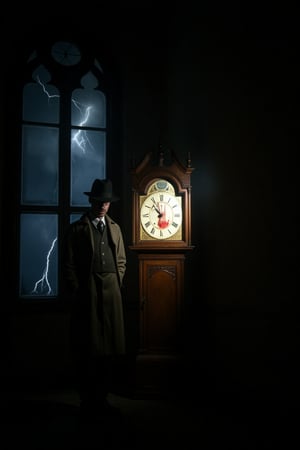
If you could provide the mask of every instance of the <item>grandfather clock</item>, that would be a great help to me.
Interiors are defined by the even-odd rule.
[[[139,321],[140,335],[139,350],[137,360],[138,376],[140,383],[146,385],[153,390],[159,387],[155,384],[161,384],[163,375],[167,376],[169,365],[180,358],[182,341],[184,281],[184,268],[186,255],[194,248],[191,244],[191,174],[193,170],[189,156],[186,165],[182,164],[172,151],[170,160],[166,164],[164,153],[161,151],[156,162],[153,153],[149,152],[138,166],[132,169],[132,212],[133,216],[132,243],[130,249],[137,253],[139,265]]]

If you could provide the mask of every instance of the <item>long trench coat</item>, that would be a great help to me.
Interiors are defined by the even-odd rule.
[[[92,271],[92,266],[95,249],[92,226],[87,213],[78,220],[72,223],[64,236],[62,266],[63,277],[65,292],[71,302],[71,343],[75,358],[83,354],[92,356],[111,355],[121,355],[125,353],[125,340],[123,310],[121,291],[126,268],[126,256],[122,233],[118,224],[109,216],[105,216],[107,231],[111,238],[112,248],[116,266],[116,274],[108,274],[108,278],[104,278],[104,286],[102,297],[107,296],[109,301],[113,302],[113,306],[109,305],[108,301],[103,301],[103,307],[109,306],[108,321],[108,326],[103,326],[96,313],[99,294],[96,289],[95,277]]]

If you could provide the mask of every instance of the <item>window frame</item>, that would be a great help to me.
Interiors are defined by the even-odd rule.
[[[44,297],[32,297],[28,300],[23,298],[19,294],[20,222],[21,214],[25,212],[36,212],[44,209],[50,213],[55,211],[59,217],[58,238],[59,245],[71,214],[83,212],[85,208],[67,205],[65,197],[57,206],[50,206],[43,208],[36,206],[21,205],[21,194],[22,126],[22,104],[23,88],[31,79],[33,64],[31,60],[28,64],[28,59],[34,46],[25,46],[27,50],[22,53],[21,58],[17,58],[10,67],[14,76],[8,70],[5,83],[10,94],[5,97],[5,109],[7,113],[5,124],[5,143],[8,148],[12,148],[11,152],[6,153],[3,166],[8,168],[3,177],[3,200],[2,204],[3,218],[2,232],[4,263],[3,277],[7,286],[12,288],[6,302],[9,309],[20,308],[30,309],[37,306],[45,309],[45,304],[50,308],[64,308],[66,303],[60,292],[61,281],[60,256],[58,260],[58,295],[48,300]],[[114,165],[115,154],[122,160],[119,150],[120,146],[120,111],[119,107],[120,92],[116,77],[116,73],[112,68],[113,64],[106,62],[102,59],[100,64],[107,76],[102,78],[102,84],[98,87],[105,93],[107,109],[106,128],[107,137],[106,144],[106,173],[108,177],[113,171],[115,180],[120,180],[122,164]],[[85,56],[80,65],[80,69],[83,74],[96,59],[100,61],[101,55],[97,55],[93,46],[87,46],[74,40]],[[64,172],[70,161],[70,152],[67,157],[60,152],[59,166]],[[5,231],[5,217],[9,217],[9,225],[11,240],[7,239]],[[63,67],[70,74],[79,71],[79,66]],[[61,121],[69,119],[63,116]],[[42,60],[46,58],[42,52]],[[39,45],[40,52],[43,46]],[[50,64],[55,67],[55,62]],[[6,191],[9,186],[9,193]],[[113,103],[117,106],[112,107]],[[114,137],[112,132],[114,128]]]

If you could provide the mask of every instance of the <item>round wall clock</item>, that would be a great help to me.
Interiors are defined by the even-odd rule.
[[[156,239],[160,240],[165,239],[181,239],[182,221],[182,210],[181,197],[175,195],[175,189],[169,181],[162,179],[158,179],[151,184],[147,192],[147,195],[140,197],[140,207],[141,239]]]
[[[58,41],[53,45],[51,50],[51,54],[55,61],[60,64],[66,66],[71,66],[79,63],[81,59],[81,53],[77,46],[70,42],[64,41]]]

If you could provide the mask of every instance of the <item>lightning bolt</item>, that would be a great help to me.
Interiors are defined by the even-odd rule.
[[[58,237],[55,237],[47,254],[46,259],[46,264],[41,277],[35,284],[33,289],[31,292],[32,294],[36,294],[51,295],[52,289],[48,277],[50,261],[51,256]],[[93,147],[86,135],[86,132],[83,130],[79,130],[73,135],[72,141],[75,142],[83,154],[85,154],[89,145],[93,150]],[[73,98],[72,100],[73,105],[79,110],[82,120],[79,125],[81,127],[85,125],[88,121],[91,113],[92,107],[91,105],[87,106],[81,104]],[[60,95],[57,94],[51,95],[47,89],[45,85],[37,75],[36,80],[41,87],[44,93],[48,98],[49,102],[51,98],[60,98]]]
[[[48,278],[49,267],[50,261],[50,257],[55,245],[55,244],[57,240],[57,236],[52,242],[49,252],[47,254],[46,261],[46,265],[43,271],[43,274],[41,278],[36,282],[34,288],[31,293],[37,294],[39,293],[44,294],[45,292],[46,287],[48,290],[45,295],[50,295],[52,291]]]
[[[81,130],[78,130],[75,134],[72,139],[79,147],[82,151],[84,153],[86,153],[86,147],[88,143],[92,148],[90,141],[86,138],[86,133]],[[90,111],[92,110],[92,106],[89,106],[85,107],[84,106],[85,110],[82,114],[82,105],[78,102],[76,100],[72,99],[72,101],[75,106],[80,112],[83,117],[83,119],[80,123],[79,125],[80,127],[84,126],[87,122],[90,116]]]
[[[88,144],[92,149],[93,148],[89,140],[86,135],[86,132],[82,130],[78,130],[73,137],[72,141],[76,143],[85,155]],[[79,102],[72,98],[72,103],[78,110],[83,118],[78,127],[82,127],[88,122],[90,115],[91,111],[93,107],[90,105],[86,106],[79,103]],[[51,95],[46,88],[45,84],[41,81],[39,76],[37,74],[36,80],[41,87],[44,92],[50,101],[51,98],[60,98],[60,95],[57,94]]]
[[[46,89],[44,84],[41,81],[38,75],[36,78],[36,80],[38,83],[42,88],[43,92],[47,95],[48,99],[54,98],[58,98],[61,97],[57,94],[53,95],[49,94],[49,93]]]

